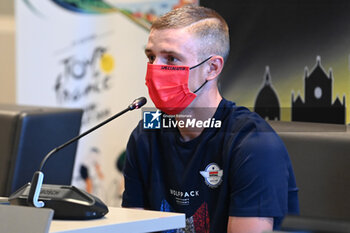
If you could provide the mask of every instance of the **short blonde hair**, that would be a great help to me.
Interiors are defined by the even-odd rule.
[[[177,8],[158,18],[152,25],[151,30],[176,29],[188,27],[190,32],[200,39],[201,43],[200,47],[202,50],[197,52],[200,59],[204,59],[211,55],[221,55],[226,62],[230,49],[229,34],[229,29],[225,20],[215,11],[211,9],[194,5],[187,5],[181,8]]]

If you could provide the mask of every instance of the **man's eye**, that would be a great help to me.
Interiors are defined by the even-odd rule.
[[[178,61],[178,59],[172,56],[168,56],[167,58],[167,62],[171,64],[172,63],[174,63]]]

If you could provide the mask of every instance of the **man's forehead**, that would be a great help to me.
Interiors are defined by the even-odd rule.
[[[199,41],[194,37],[192,33],[187,30],[183,28],[178,29],[162,29],[160,30],[156,29],[152,29],[149,36],[147,45],[145,50],[152,50],[156,49],[165,52],[171,52],[175,50],[191,50],[195,49],[196,45]]]
[[[188,33],[189,32],[183,29],[164,29],[158,30],[152,29],[149,35],[149,40],[155,41],[166,42],[173,42],[171,43],[178,42],[183,42],[187,41],[188,38],[192,37],[192,35]]]

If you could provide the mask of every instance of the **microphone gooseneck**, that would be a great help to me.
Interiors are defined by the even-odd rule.
[[[46,162],[51,156],[53,154],[59,151],[69,145],[77,141],[81,138],[111,121],[129,111],[140,108],[147,103],[147,99],[145,97],[141,97],[136,99],[125,109],[109,118],[90,129],[83,133],[73,138],[67,142],[55,148],[48,153],[44,158],[39,166],[39,170],[34,173],[31,183],[30,191],[29,192],[27,201],[30,206],[39,207],[43,207],[45,202],[38,201],[40,193],[41,188],[43,183],[44,174],[43,174],[42,170]]]

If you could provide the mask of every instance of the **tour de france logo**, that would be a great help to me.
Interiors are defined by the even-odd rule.
[[[223,170],[221,170],[219,166],[215,163],[210,163],[205,169],[204,171],[200,171],[200,173],[204,178],[206,184],[211,188],[217,188],[221,183],[222,182]]]

